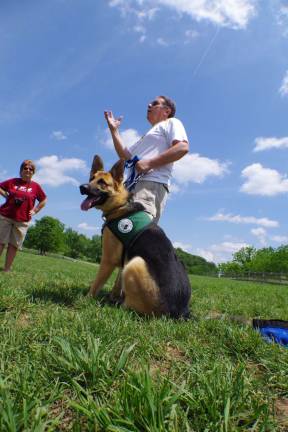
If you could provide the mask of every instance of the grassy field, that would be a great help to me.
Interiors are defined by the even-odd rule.
[[[192,276],[193,295],[191,305],[195,319],[185,322],[176,322],[166,319],[145,319],[133,313],[84,297],[97,269],[95,265],[23,253],[18,253],[12,273],[8,274],[0,273],[0,431],[138,431],[142,432],[175,431],[231,432],[236,431],[288,431],[288,349],[264,341],[250,325],[233,320],[236,315],[249,319],[254,317],[288,319],[288,288]]]

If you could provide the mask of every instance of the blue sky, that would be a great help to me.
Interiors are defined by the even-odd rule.
[[[1,145],[0,180],[17,176],[20,163],[25,158],[35,159],[38,169],[37,180],[42,184],[48,196],[47,205],[38,218],[48,215],[58,218],[67,226],[87,235],[99,234],[102,221],[98,211],[80,211],[81,198],[77,186],[86,181],[93,155],[100,154],[109,169],[116,159],[103,115],[105,109],[113,109],[114,115],[124,115],[121,132],[128,145],[147,131],[146,109],[149,101],[161,94],[171,96],[177,103],[177,116],[184,123],[190,142],[190,153],[175,165],[172,193],[160,223],[176,246],[215,262],[227,261],[241,246],[252,245],[259,249],[266,246],[277,247],[288,242],[287,203],[288,187],[287,166],[288,144],[288,0],[77,0],[11,0],[0,4],[0,123]]]

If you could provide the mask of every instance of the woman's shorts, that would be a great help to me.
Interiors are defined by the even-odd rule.
[[[10,244],[19,249],[21,248],[24,241],[29,226],[29,222],[19,222],[9,218],[3,217],[5,216],[0,215],[0,244]]]

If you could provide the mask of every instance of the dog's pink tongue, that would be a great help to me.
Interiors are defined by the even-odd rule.
[[[91,200],[92,202],[91,198],[89,199],[90,198],[86,198],[81,204],[81,210],[86,211],[90,209],[91,205]]]

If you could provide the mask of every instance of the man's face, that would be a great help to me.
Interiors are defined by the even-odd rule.
[[[150,124],[154,125],[161,121],[166,120],[168,117],[170,113],[170,108],[168,108],[165,104],[165,100],[160,97],[156,97],[153,101],[148,104],[147,111],[147,118],[150,123]]]

